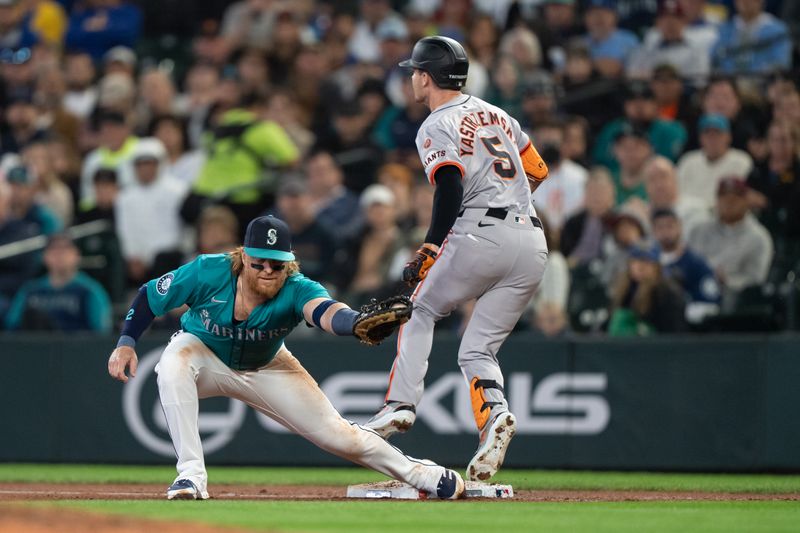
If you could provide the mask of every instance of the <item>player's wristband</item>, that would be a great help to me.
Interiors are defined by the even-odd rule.
[[[340,336],[353,335],[354,328],[356,319],[359,313],[349,308],[342,308],[333,315],[331,322],[331,329],[334,334]]]

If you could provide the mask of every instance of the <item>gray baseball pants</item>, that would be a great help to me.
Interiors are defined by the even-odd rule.
[[[448,315],[461,304],[473,299],[478,299],[460,344],[458,362],[468,384],[475,378],[493,380],[502,386],[504,381],[497,357],[498,350],[519,319],[542,279],[548,253],[544,232],[534,225],[529,215],[508,213],[503,220],[488,216],[485,208],[465,209],[454,225],[427,277],[418,285],[413,296],[414,308],[411,319],[400,330],[398,338],[398,352],[392,368],[386,399],[418,405],[421,399],[432,345],[435,323]],[[507,409],[507,403],[499,389],[485,389],[486,401],[502,402]]]

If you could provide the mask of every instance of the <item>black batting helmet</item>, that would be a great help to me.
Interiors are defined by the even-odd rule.
[[[441,36],[421,38],[414,46],[411,58],[399,63],[399,66],[423,70],[431,76],[438,87],[445,89],[460,90],[465,84],[467,77],[469,62],[466,52],[460,43],[453,39]]]

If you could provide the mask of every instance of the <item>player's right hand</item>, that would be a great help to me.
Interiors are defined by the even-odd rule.
[[[438,255],[437,251],[434,246],[426,243],[416,251],[414,258],[406,264],[403,270],[402,277],[404,282],[413,287],[427,276],[428,271],[434,263]]]
[[[109,376],[126,384],[129,378],[126,374],[126,370],[129,369],[130,377],[135,377],[138,364],[138,358],[134,349],[129,346],[120,346],[113,351],[108,362],[108,368]]]

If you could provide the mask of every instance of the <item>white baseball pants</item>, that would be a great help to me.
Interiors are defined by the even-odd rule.
[[[444,471],[443,467],[407,456],[373,432],[346,420],[337,412],[316,382],[284,346],[272,361],[262,368],[250,371],[237,371],[226,366],[197,336],[179,331],[166,347],[156,368],[160,397],[177,457],[177,479],[190,479],[202,493],[207,489],[207,476],[198,425],[199,399],[220,396],[230,397],[241,401],[307,439],[326,451],[426,491],[435,493],[437,484]]]

